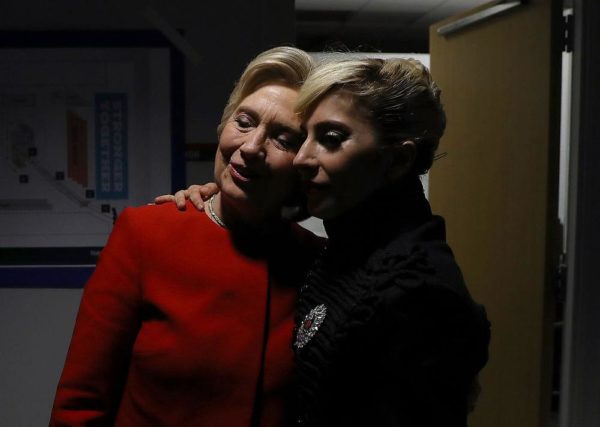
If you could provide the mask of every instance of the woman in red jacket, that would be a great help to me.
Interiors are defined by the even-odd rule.
[[[64,369],[58,385],[50,426],[281,426],[287,422],[293,358],[291,343],[294,303],[298,286],[320,243],[314,236],[281,218],[281,206],[292,203],[298,181],[291,164],[302,141],[299,118],[292,112],[299,87],[312,67],[311,58],[301,50],[285,47],[266,51],[249,64],[232,93],[218,129],[219,144],[215,165],[215,178],[221,192],[208,202],[207,213],[189,209],[182,213],[171,204],[125,209],[118,219],[92,277],[86,284]]]

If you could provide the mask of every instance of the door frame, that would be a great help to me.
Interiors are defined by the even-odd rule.
[[[600,392],[600,336],[597,326],[600,322],[600,287],[598,283],[600,276],[600,170],[596,163],[600,157],[600,122],[597,115],[600,110],[600,83],[597,78],[600,73],[600,52],[597,47],[600,42],[600,28],[597,24],[597,18],[600,14],[600,3],[596,0],[573,0],[574,26],[570,169],[567,245],[567,301],[564,327],[561,399],[559,425],[563,427],[590,427],[600,425],[600,414],[596,400]]]

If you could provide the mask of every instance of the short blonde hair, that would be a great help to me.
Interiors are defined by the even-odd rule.
[[[314,109],[321,99],[333,90],[342,89],[350,93],[367,116],[375,130],[379,143],[388,144],[410,140],[414,141],[417,151],[416,159],[411,170],[417,174],[424,174],[431,166],[435,151],[444,132],[446,122],[445,115],[440,99],[441,92],[433,80],[429,71],[422,63],[414,59],[349,59],[324,62],[317,67],[308,78],[300,91],[295,110],[304,118]]]
[[[219,138],[225,125],[244,98],[263,86],[270,83],[278,83],[290,87],[299,89],[314,66],[313,60],[307,53],[300,49],[287,46],[283,46],[270,49],[260,54],[249,63],[234,88],[224,109],[221,121],[217,128]]]

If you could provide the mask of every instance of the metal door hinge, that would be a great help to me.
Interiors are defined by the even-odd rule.
[[[567,254],[563,252],[560,254],[557,268],[555,274],[555,297],[557,302],[562,303],[566,302],[567,275]]]

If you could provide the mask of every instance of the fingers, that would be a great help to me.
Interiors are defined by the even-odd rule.
[[[196,185],[191,185],[187,190],[189,193],[189,199],[198,210],[203,211],[204,209],[204,200],[208,197],[203,197],[203,193],[202,189],[206,186]]]
[[[207,200],[211,197],[219,192],[219,190],[217,185],[218,184],[210,182],[212,183],[207,183],[201,186],[200,185],[199,191],[203,199],[203,200]]]
[[[197,210],[202,211],[204,210],[204,201],[209,199],[212,196],[218,192],[218,186],[214,183],[209,183],[202,185],[190,185],[187,189],[178,191],[173,195],[162,195],[155,198],[154,201],[157,204],[162,204],[174,201],[178,209],[184,211],[186,208],[186,200],[189,199],[193,204]]]
[[[169,194],[165,195],[163,195],[156,197],[155,196],[154,203],[158,205],[170,202],[174,202],[175,201],[175,197],[173,195]]]
[[[187,190],[180,190],[173,195],[167,194],[169,195],[163,195],[159,196],[154,199],[154,203],[158,205],[168,203],[172,203],[174,202],[179,210],[184,211],[186,208],[186,198],[188,198],[190,194],[187,194]]]
[[[204,206],[204,202],[220,191],[216,183],[207,183],[203,185],[193,185],[187,188],[190,192],[190,199],[198,210],[203,210]]]
[[[174,200],[176,204],[178,209],[182,211],[186,209],[186,199],[189,198],[189,191],[187,190],[180,190],[176,192],[174,196]]]

